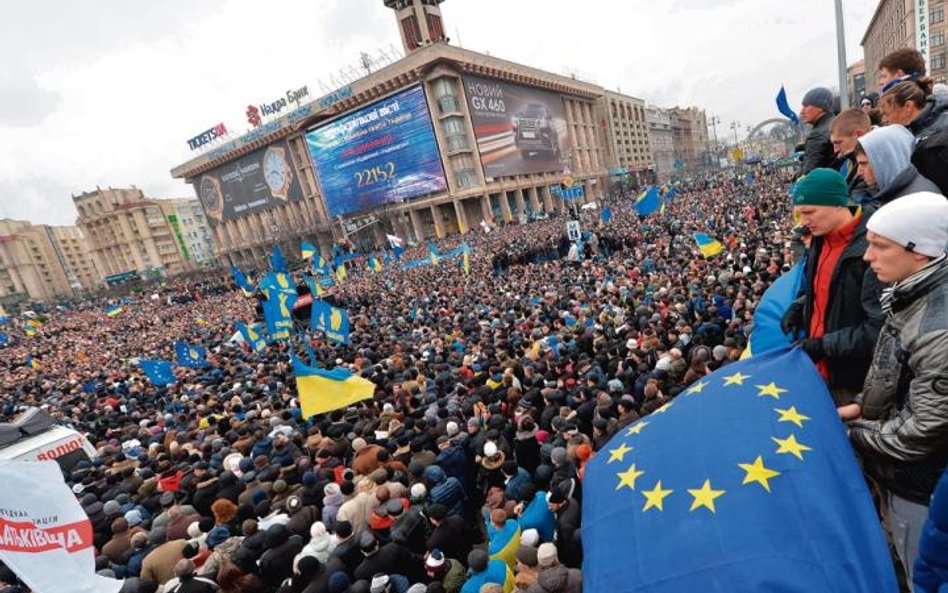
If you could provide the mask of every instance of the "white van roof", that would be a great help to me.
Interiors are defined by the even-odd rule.
[[[37,434],[30,437],[24,438],[6,446],[0,446],[0,460],[9,460],[16,459],[31,452],[43,449],[51,445],[67,439],[81,437],[82,435],[77,431],[67,427],[57,425],[51,427],[40,434]]]

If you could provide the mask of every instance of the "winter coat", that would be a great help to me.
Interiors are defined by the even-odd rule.
[[[433,465],[425,469],[424,476],[429,488],[429,499],[432,504],[441,504],[448,508],[449,514],[463,514],[466,495],[461,483],[455,478],[446,476],[443,470],[439,466]]]
[[[539,535],[540,541],[542,543],[553,541],[554,534],[556,526],[556,517],[549,509],[546,498],[547,494],[545,491],[538,491],[532,500],[526,503],[520,517],[520,522],[521,530],[536,529]]]
[[[365,557],[353,573],[356,580],[363,579],[371,580],[373,576],[380,573],[389,575],[394,574],[403,574],[414,580],[420,580],[422,569],[422,562],[413,559],[407,549],[393,542],[381,546],[375,554]]]
[[[557,563],[549,567],[542,569],[538,573],[536,583],[527,589],[527,593],[582,593],[582,585],[581,574],[578,569],[569,569],[561,564]]]
[[[446,476],[456,478],[460,483],[465,492],[469,492],[473,485],[473,478],[469,469],[468,459],[463,449],[460,445],[451,445],[441,451],[435,459],[435,463],[442,469]]]
[[[519,500],[520,496],[520,488],[525,484],[531,481],[530,474],[523,468],[518,466],[516,474],[510,478],[508,480],[505,486],[505,494],[507,498]]]
[[[948,152],[945,147],[948,142],[948,101],[934,96],[929,97],[925,108],[908,126],[916,138],[916,145],[912,158],[912,162],[920,172],[934,182],[940,189],[941,194],[948,195]]]
[[[572,499],[568,499],[563,507],[557,511],[556,541],[560,562],[570,568],[580,568],[582,561],[582,549],[580,540],[581,510],[579,503]]]
[[[310,535],[310,540],[303,548],[294,560],[294,571],[301,558],[307,556],[311,556],[316,558],[322,564],[326,564],[336,546],[336,541],[333,535],[328,533],[324,524],[318,522],[313,524],[309,531]]]
[[[280,583],[292,574],[292,567],[294,558],[303,547],[303,539],[297,535],[290,535],[290,531],[283,526],[278,525],[267,529],[265,540],[266,550],[258,562],[260,576],[272,586]]]
[[[830,139],[830,127],[834,117],[827,112],[815,123],[805,140],[802,172],[806,174],[814,169],[824,167],[831,167],[835,160],[834,156],[835,152]]]
[[[938,187],[919,173],[911,163],[911,157],[914,146],[914,138],[909,130],[901,126],[888,126],[874,130],[861,138],[860,144],[865,152],[875,177],[876,189],[870,200],[878,207],[900,197],[921,191],[932,191],[939,194]]]
[[[352,574],[362,561],[363,559],[359,544],[359,537],[353,536],[337,544],[330,558],[338,558],[343,564],[347,573]]]
[[[891,315],[886,321],[876,346],[864,390],[855,400],[862,405],[862,419],[850,423],[850,439],[863,460],[864,470],[884,487],[902,498],[926,505],[948,462],[948,377],[948,316],[945,308],[948,301],[948,259],[939,263],[932,274],[913,286],[895,292]]]
[[[330,530],[334,530],[337,519],[337,515],[341,506],[345,502],[345,498],[340,492],[327,494],[323,498],[322,521]]]
[[[441,581],[446,593],[458,593],[466,580],[466,569],[458,560],[448,557],[445,561],[448,567]]]
[[[465,561],[472,548],[467,522],[460,515],[452,515],[445,518],[438,526],[433,529],[426,546],[428,550],[438,549],[442,551],[446,557]]]
[[[837,263],[830,280],[831,293],[827,304],[824,323],[825,331],[822,342],[829,368],[829,387],[860,390],[868,370],[874,346],[883,322],[883,316],[879,302],[883,286],[869,266],[862,258],[868,246],[866,238],[866,224],[869,214],[863,213],[848,246],[844,250]],[[813,289],[817,265],[824,241],[822,237],[814,237],[805,262],[805,280],[802,286],[803,295],[794,302],[791,307],[802,307],[802,314],[808,328],[812,316],[814,297]]]
[[[464,584],[461,589],[461,593],[479,593],[483,585],[490,583],[501,585],[504,593],[510,593],[513,588],[514,578],[511,569],[502,560],[490,560],[485,570],[479,573],[472,574]]]
[[[147,554],[142,562],[141,579],[150,581],[159,585],[163,585],[174,576],[174,564],[182,558],[182,551],[187,544],[186,540],[173,540],[160,545]]]
[[[930,505],[930,513],[923,529],[919,550],[919,554],[915,562],[913,576],[915,593],[937,593],[944,590],[948,583],[948,471],[942,476],[934,492]]]

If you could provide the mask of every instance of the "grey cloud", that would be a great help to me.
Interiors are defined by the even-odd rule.
[[[32,79],[10,80],[0,79],[0,97],[4,97],[0,104],[0,126],[21,127],[30,127],[41,123],[47,116],[53,112],[60,103],[62,98],[58,93],[40,88],[36,81]]]

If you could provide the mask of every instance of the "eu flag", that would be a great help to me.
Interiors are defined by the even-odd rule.
[[[158,386],[164,386],[175,382],[176,378],[173,371],[173,365],[170,361],[156,360],[143,360],[139,360],[139,366],[153,385]]]
[[[177,365],[189,368],[202,368],[210,365],[206,359],[206,350],[203,346],[189,344],[181,340],[175,341],[175,346],[177,361]]]
[[[698,381],[660,409],[617,433],[586,466],[583,501],[583,590],[587,593],[732,593],[770,591],[791,592],[898,592],[892,563],[877,515],[833,401],[815,367],[800,349],[780,349],[727,365]]]
[[[790,346],[792,337],[784,334],[780,326],[781,319],[798,294],[803,278],[804,267],[801,259],[791,269],[779,277],[765,292],[754,313],[753,320],[753,328],[749,337],[748,345],[742,357],[748,357],[779,348]]]

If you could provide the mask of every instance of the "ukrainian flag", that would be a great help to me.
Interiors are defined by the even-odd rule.
[[[720,242],[704,233],[695,233],[694,238],[702,254],[706,258],[719,254],[724,248]]]
[[[114,317],[122,313],[123,309],[121,305],[114,305],[108,308],[107,308],[105,312],[108,317]]]
[[[429,243],[428,248],[430,256],[431,263],[435,265],[439,264],[440,257],[440,253],[439,255],[437,248],[433,244]]]
[[[37,319],[30,319],[26,321],[26,325],[36,328],[38,328],[42,326],[42,322]]]
[[[519,523],[513,519],[508,519],[503,527],[499,529],[495,527],[488,517],[486,519],[486,529],[488,536],[488,552],[490,560],[497,559],[501,560],[512,568],[516,565],[517,560],[516,555],[520,545],[521,531]]]
[[[39,363],[31,356],[33,355],[28,355],[27,359],[26,360],[26,365],[30,368],[34,369],[38,369],[39,367]]]
[[[377,273],[382,271],[382,266],[380,260],[375,256],[370,256],[368,261],[370,270]]]
[[[309,418],[316,415],[347,407],[357,402],[374,397],[375,384],[344,369],[338,368],[331,371],[308,366],[294,355],[292,360],[301,410],[304,418]]]
[[[301,255],[303,259],[308,259],[312,257],[316,252],[316,247],[304,240],[301,244]]]
[[[340,282],[344,281],[347,277],[347,271],[344,263],[340,263],[336,270],[336,274],[337,278]]]

